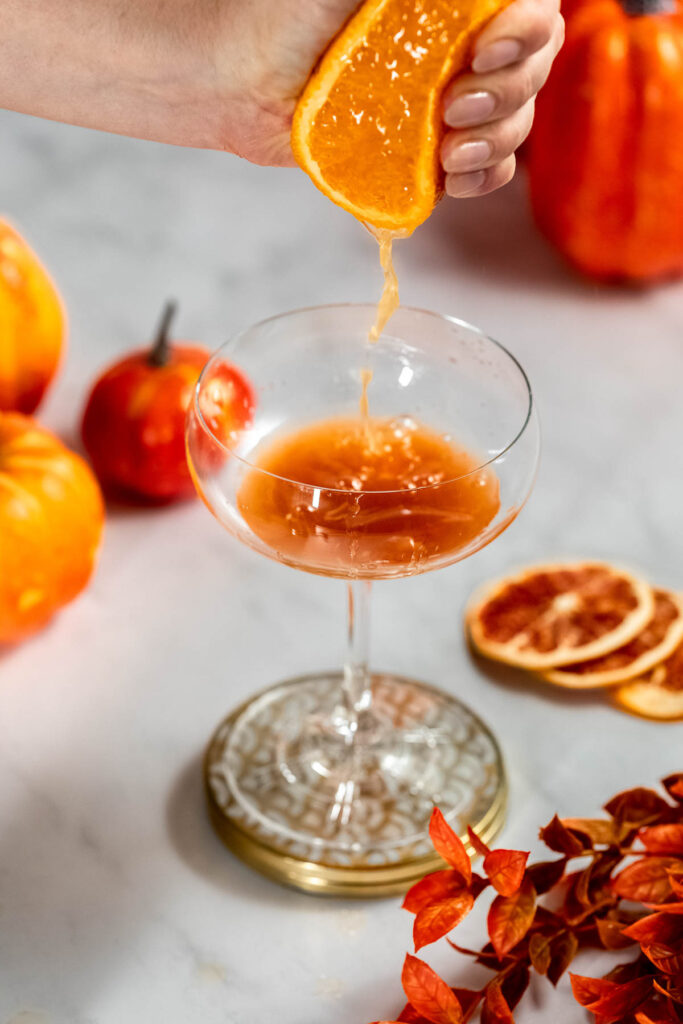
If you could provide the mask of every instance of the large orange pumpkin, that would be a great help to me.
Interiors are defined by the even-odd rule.
[[[31,418],[15,413],[0,413],[0,644],[14,643],[43,626],[59,608],[76,596],[87,583],[93,570],[102,533],[104,514],[100,488],[87,464]]]
[[[587,274],[600,279],[643,281],[683,273],[683,8],[667,0],[579,0],[573,3],[567,22],[566,42],[538,99],[535,124],[529,144],[528,163],[532,204],[539,226],[571,263]]]
[[[29,414],[36,409],[58,367],[65,337],[65,317],[59,297],[54,285],[36,256],[16,231],[0,219],[0,411],[16,410]]]

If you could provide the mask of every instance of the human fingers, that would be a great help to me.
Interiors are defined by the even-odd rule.
[[[464,174],[446,175],[446,191],[448,195],[459,198],[481,196],[493,191],[508,183],[514,175],[516,166],[516,157],[512,155],[493,167]]]
[[[555,38],[562,20],[559,10],[559,0],[515,0],[492,20],[480,34],[475,42],[472,69],[476,74],[495,70],[523,60],[542,49]]]
[[[523,60],[510,66],[483,74],[471,72],[458,76],[447,89],[444,95],[443,106],[444,120],[449,127],[456,128],[471,127],[507,117],[520,109],[535,96],[546,80],[554,58],[561,44],[562,30],[558,22],[554,37],[540,50]]]
[[[445,136],[441,149],[441,160],[443,168],[452,178],[452,189],[456,186],[455,178],[461,174],[490,168],[505,160],[514,153],[528,135],[533,121],[534,109],[534,100],[529,100],[524,106],[508,117],[469,130],[451,131]]]

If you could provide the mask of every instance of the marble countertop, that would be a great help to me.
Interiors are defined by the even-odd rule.
[[[393,1014],[401,1004],[400,967],[410,944],[411,920],[395,898],[376,902],[328,901],[288,891],[254,874],[227,853],[210,830],[203,809],[199,761],[205,741],[227,709],[270,682],[342,659],[344,586],[285,569],[242,548],[225,535],[197,501],[161,511],[111,511],[99,570],[89,590],[42,634],[0,658],[0,1024],[119,1024],[123,1021],[218,1024],[360,1024]],[[373,652],[375,666],[423,678],[465,698],[486,718],[503,744],[511,782],[509,818],[500,842],[537,851],[536,829],[553,815],[592,815],[620,787],[650,783],[680,767],[683,726],[653,724],[620,713],[601,700],[522,685],[500,670],[487,674],[468,657],[461,633],[461,608],[473,585],[516,564],[565,556],[598,556],[626,563],[663,585],[683,589],[682,460],[683,285],[625,292],[586,285],[565,270],[531,225],[522,179],[488,199],[445,203],[397,256],[403,301],[470,319],[511,348],[526,367],[536,392],[545,436],[542,464],[534,495],[518,521],[489,548],[451,570],[376,587]],[[269,314],[312,303],[375,299],[381,286],[376,250],[356,222],[326,202],[300,172],[257,168],[219,153],[184,151],[1,114],[0,210],[21,228],[54,273],[70,311],[69,360],[39,415],[74,444],[86,388],[102,366],[149,337],[165,298],[175,295],[181,303],[179,334],[215,347],[238,329]],[[568,1024],[585,1020],[564,979],[556,991],[539,985],[518,1017],[524,1024],[559,1019]],[[463,984],[467,969],[450,950],[435,948],[430,961]],[[459,929],[460,941],[476,944],[482,935],[482,918],[474,916]],[[580,973],[600,968],[584,955]]]

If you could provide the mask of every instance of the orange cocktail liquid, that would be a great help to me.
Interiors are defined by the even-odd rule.
[[[490,468],[477,469],[481,461],[442,436],[410,418],[364,421],[361,417],[332,419],[311,424],[266,444],[250,458],[254,467],[244,478],[237,497],[240,511],[247,524],[283,561],[324,574],[349,577],[373,577],[407,575],[448,560],[481,537],[482,544],[491,538],[482,536],[500,508],[498,479]]]

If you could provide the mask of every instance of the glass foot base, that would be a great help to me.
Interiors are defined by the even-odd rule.
[[[401,677],[382,674],[372,676],[372,711],[361,713],[354,735],[350,735],[341,709],[342,673],[303,676],[273,686],[235,710],[218,727],[205,754],[204,775],[211,820],[222,841],[247,863],[270,877],[303,890],[332,895],[383,896],[402,891],[426,873],[444,866],[430,844],[427,829],[432,809],[437,804],[464,841],[467,823],[488,843],[499,830],[505,817],[506,781],[500,748],[484,723],[462,703],[436,688]]]

